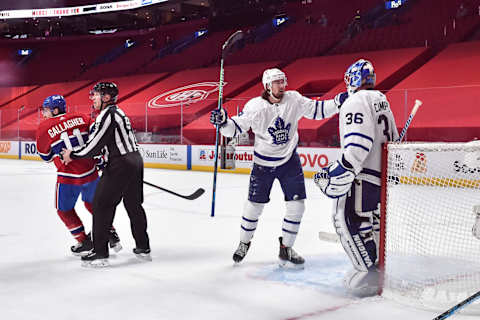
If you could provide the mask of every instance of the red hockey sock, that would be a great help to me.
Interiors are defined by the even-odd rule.
[[[67,211],[61,211],[59,210],[57,211],[60,218],[63,222],[74,238],[79,242],[83,242],[87,237],[85,233],[84,227],[82,222],[78,216],[74,209]]]

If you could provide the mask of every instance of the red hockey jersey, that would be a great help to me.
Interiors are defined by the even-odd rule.
[[[74,150],[80,146],[84,145],[89,136],[90,118],[86,115],[78,113],[67,113],[47,119],[41,122],[37,130],[36,140],[37,142],[37,152],[44,161],[49,162],[53,160],[57,168],[57,182],[66,184],[81,185],[95,180],[98,176],[97,170],[95,164],[97,160],[91,159],[77,159],[66,165],[61,162],[59,155],[63,148]]]

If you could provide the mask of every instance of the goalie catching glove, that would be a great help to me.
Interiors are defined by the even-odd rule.
[[[227,123],[228,116],[227,111],[223,108],[219,108],[221,109],[214,109],[211,113],[210,117],[210,121],[213,125],[217,125],[221,127]]]
[[[336,161],[315,174],[314,177],[314,181],[315,183],[325,195],[331,198],[338,198],[342,196],[347,193],[350,189],[351,185],[355,178],[355,173],[344,164],[343,165],[340,161]]]

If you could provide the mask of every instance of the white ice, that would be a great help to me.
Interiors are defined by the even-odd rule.
[[[110,257],[111,267],[103,269],[87,269],[82,267],[78,258],[71,255],[69,247],[75,243],[54,210],[54,189],[56,177],[53,165],[34,161],[0,160],[0,190],[1,212],[0,235],[0,319],[10,320],[121,319],[210,319],[242,320],[253,319],[305,320],[324,319],[338,320],[343,319],[368,320],[433,319],[438,313],[414,309],[380,297],[357,299],[348,296],[342,286],[342,278],[350,268],[350,263],[339,244],[322,242],[318,239],[318,231],[334,232],[330,221],[332,202],[320,194],[311,180],[307,180],[307,207],[295,247],[306,259],[305,269],[301,271],[285,271],[277,266],[278,243],[284,211],[283,195],[277,182],[274,186],[270,201],[263,213],[249,253],[240,265],[234,266],[231,256],[238,243],[240,220],[243,204],[247,196],[248,175],[219,174],[217,186],[216,217],[210,217],[213,173],[151,169],[145,169],[145,180],[180,193],[189,194],[201,186],[207,190],[202,197],[194,201],[184,200],[145,186],[145,208],[148,218],[153,262],[138,262],[131,251],[134,246],[126,213],[122,205],[118,207],[114,224],[121,238],[124,250]],[[88,231],[91,227],[91,217],[79,200],[76,208]],[[475,319],[467,316],[454,316],[455,319]]]

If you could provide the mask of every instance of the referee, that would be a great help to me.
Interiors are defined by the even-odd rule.
[[[64,149],[63,156],[64,162],[68,164],[71,160],[83,158],[92,158],[101,154],[105,156],[107,165],[103,172],[96,189],[93,201],[93,238],[94,250],[82,258],[83,266],[103,267],[109,265],[108,260],[109,255],[108,246],[109,227],[113,222],[116,208],[122,199],[131,223],[131,230],[137,247],[133,250],[137,257],[146,260],[151,260],[146,214],[142,206],[143,200],[143,160],[138,150],[138,145],[129,119],[125,114],[116,104],[119,90],[114,82],[100,82],[95,85],[90,93],[90,98],[95,109],[100,112],[96,118],[93,131],[85,145],[74,151]]]

